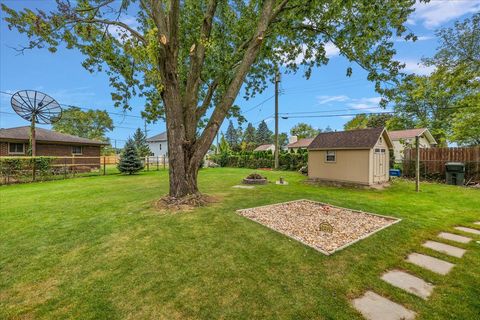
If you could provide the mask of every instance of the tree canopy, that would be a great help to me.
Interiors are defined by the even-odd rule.
[[[52,127],[55,131],[73,135],[85,138],[102,141],[107,141],[106,133],[114,129],[113,121],[107,112],[103,110],[90,110],[84,111],[77,107],[71,107],[63,110],[61,119],[58,121],[53,123]]]
[[[179,197],[198,192],[197,177],[199,164],[208,150],[225,117],[240,114],[233,104],[242,86],[247,98],[263,91],[274,76],[276,68],[281,66],[283,72],[296,72],[302,66],[308,79],[314,67],[329,63],[325,47],[329,44],[335,45],[342,55],[367,71],[369,80],[375,83],[375,89],[387,97],[392,93],[383,83],[396,81],[402,64],[394,60],[393,40],[397,37],[414,38],[404,26],[416,0],[346,0],[342,1],[266,0],[236,1],[198,0],[133,0],[75,1],[57,0],[57,9],[49,12],[27,9],[16,11],[2,4],[9,27],[27,35],[31,42],[20,51],[30,48],[47,48],[54,53],[62,42],[70,49],[75,49],[85,55],[84,67],[91,72],[107,72],[113,90],[112,98],[118,106],[130,109],[130,99],[135,96],[143,97],[146,101],[143,115],[153,122],[164,117],[167,125],[169,153],[170,196]],[[127,23],[132,16],[135,23]],[[345,72],[351,76],[350,66]]]
[[[476,13],[471,19],[456,22],[454,27],[441,29],[436,33],[441,42],[434,57],[424,59],[424,63],[435,68],[431,74],[426,76],[413,75],[406,77],[395,90],[394,108],[398,123],[406,123],[412,127],[428,127],[437,141],[442,145],[446,145],[447,141],[456,142],[460,144],[470,144],[480,140],[478,135],[480,103],[480,13]]]
[[[263,119],[259,124],[257,130],[256,129],[255,141],[257,145],[270,144],[272,144],[274,139],[273,138],[273,133],[268,127],[265,121]]]
[[[300,139],[305,138],[313,138],[318,135],[319,131],[320,130],[314,129],[311,125],[304,123],[298,123],[290,129],[290,133],[292,136],[296,136]]]

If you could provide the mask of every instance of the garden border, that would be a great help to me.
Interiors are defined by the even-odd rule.
[[[290,236],[271,227],[254,220],[242,215],[241,216],[273,231],[287,237],[295,240],[306,246],[311,248],[327,256],[333,255],[333,254],[346,248],[358,242],[371,236],[372,235],[398,223],[403,220],[401,218],[373,213],[363,211],[349,208],[332,205],[328,203],[307,199],[302,198],[302,199],[293,200],[289,201],[276,203],[248,208],[238,209],[235,211],[238,213],[245,210],[249,210],[259,208],[267,207],[275,205],[285,204],[297,202],[301,201],[305,201],[317,204],[326,205],[336,208],[341,209],[348,210],[353,212],[376,216],[394,220],[393,222],[360,237],[338,248],[331,252],[328,252],[310,245],[299,239],[294,236]]]

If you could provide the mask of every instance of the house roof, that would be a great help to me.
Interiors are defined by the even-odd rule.
[[[161,132],[163,133],[158,134],[146,139],[147,142],[152,142],[167,141],[167,133],[165,132]]]
[[[287,148],[307,148],[314,139],[315,138],[302,138],[295,142],[289,143],[287,146]]]
[[[369,149],[374,147],[378,140],[385,130],[384,128],[370,128],[368,129],[362,129],[346,131],[320,133],[311,143],[308,148],[309,150],[322,149]],[[391,145],[390,141],[386,142]]]
[[[96,145],[107,145],[108,143],[100,141],[88,139],[80,137],[67,134],[61,133],[46,129],[42,128],[35,128],[35,137],[37,142],[53,142],[65,144],[66,143],[73,144]],[[13,141],[28,141],[30,138],[30,126],[21,126],[23,127],[5,128],[0,128],[0,140]]]
[[[392,140],[396,140],[414,138],[417,136],[426,135],[424,136],[428,139],[431,144],[436,144],[436,141],[427,128],[418,128],[414,129],[411,129],[394,131],[390,131],[389,133],[390,137]]]
[[[253,150],[256,151],[266,151],[270,149],[268,148],[276,147],[272,144],[264,144],[266,145],[261,145],[257,147],[257,148]]]

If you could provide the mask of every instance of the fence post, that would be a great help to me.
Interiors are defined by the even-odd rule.
[[[165,160],[166,162],[166,157],[167,156],[163,155],[163,169],[165,170],[166,169],[166,165]]]
[[[145,159],[147,167],[147,171],[149,171],[149,156],[146,156]]]
[[[75,166],[75,157],[73,154],[72,159],[72,165],[73,177],[75,178],[76,173]]]
[[[416,192],[419,192],[420,188],[420,157],[419,140],[419,136],[416,136],[415,138],[416,156]]]
[[[64,157],[64,179],[68,178],[67,177],[67,159],[68,158]]]
[[[106,175],[106,158],[107,157],[103,156],[103,175]]]
[[[36,170],[35,161],[35,157],[30,158],[32,159],[32,181],[36,181]]]
[[[157,158],[156,164],[157,172],[159,169],[159,156],[155,157]]]

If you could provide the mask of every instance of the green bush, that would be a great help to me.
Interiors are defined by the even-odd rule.
[[[18,181],[31,180],[33,177],[33,171],[35,168],[35,174],[37,179],[45,179],[53,174],[53,169],[52,165],[55,158],[53,157],[47,157],[42,156],[38,157],[4,157],[0,158],[0,175],[5,179],[12,179]]]
[[[243,151],[236,153],[227,153],[227,152],[215,155],[211,155],[210,159],[222,167],[228,167],[249,168],[253,169],[262,168],[274,168],[274,156],[272,152],[269,151],[261,152]],[[296,171],[307,164],[308,158],[308,153],[304,151],[296,153],[291,153],[287,151],[281,151],[279,155],[279,166],[281,170],[289,170]]]

